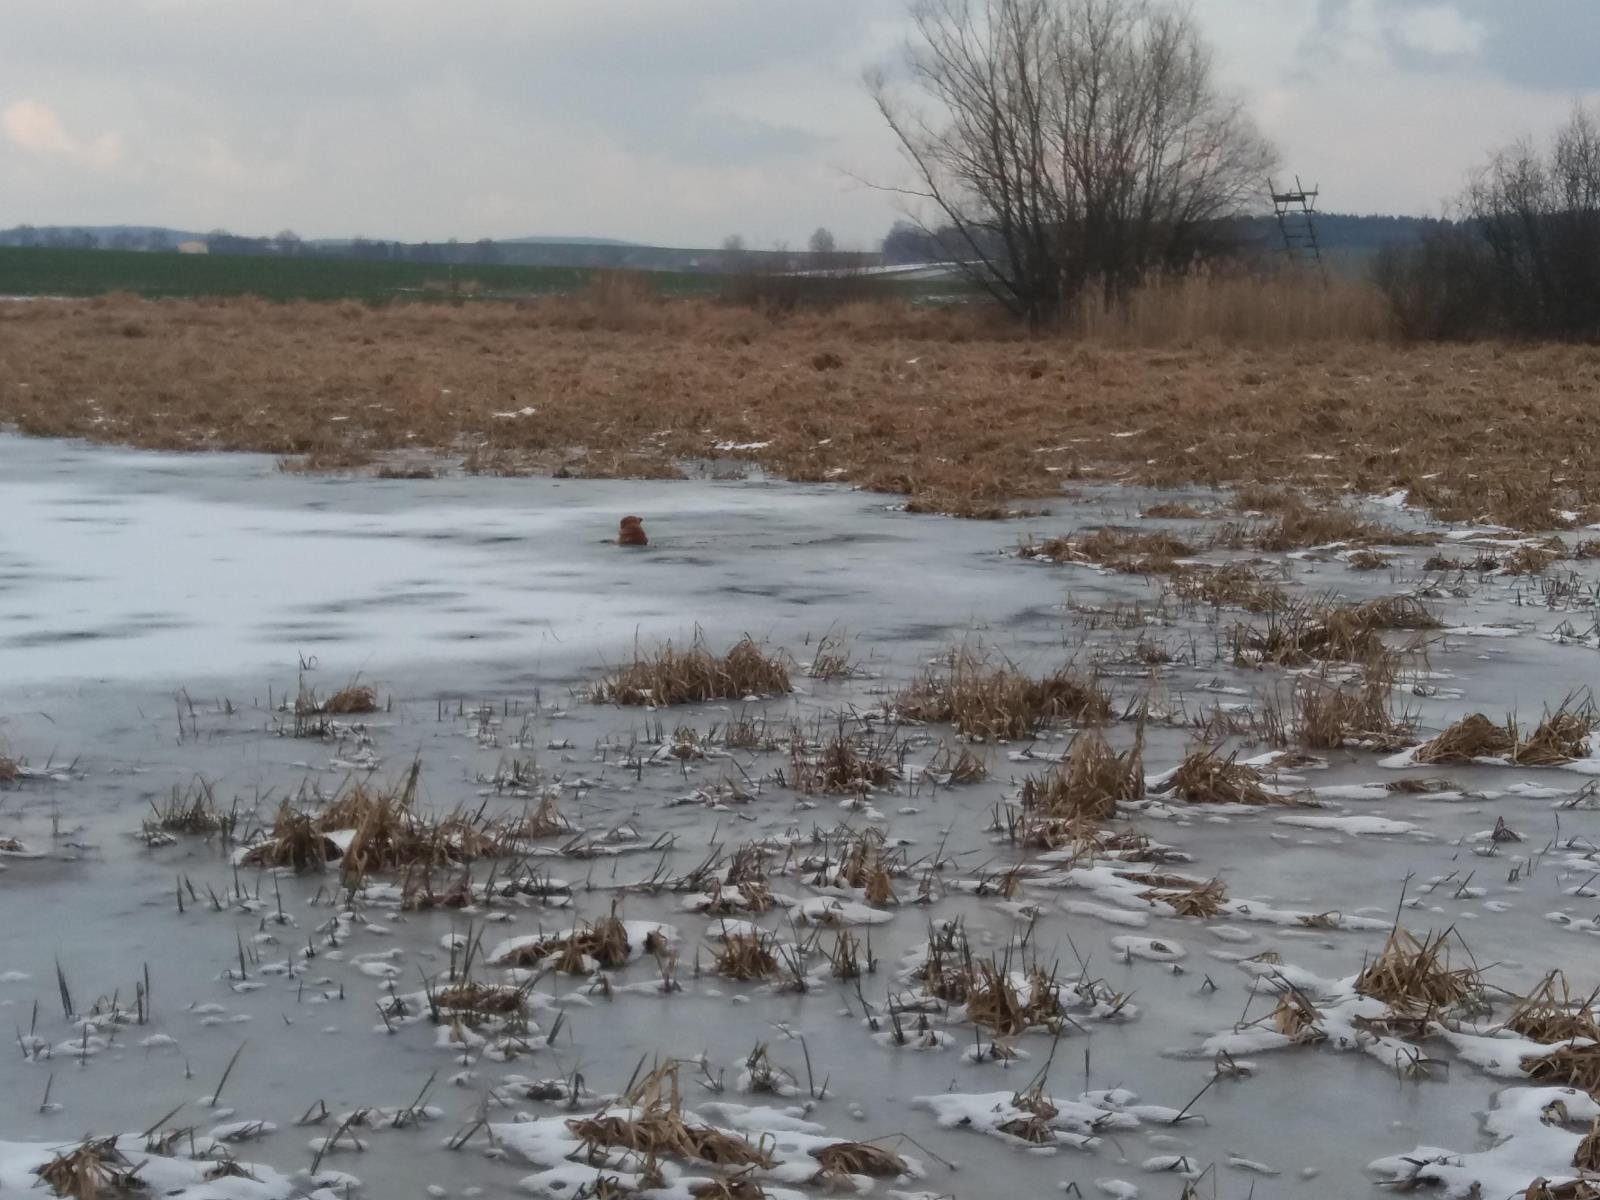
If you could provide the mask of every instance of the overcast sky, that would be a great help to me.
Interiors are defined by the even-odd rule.
[[[894,200],[857,182],[901,180],[903,171],[860,83],[864,70],[893,61],[905,41],[905,0],[5,0],[0,27],[0,225],[145,223],[242,232],[442,240],[450,236],[597,235],[676,245],[714,245],[736,231],[753,244],[802,243],[817,224],[832,227],[842,245],[872,246],[897,214]],[[1281,151],[1286,170],[1322,184],[1326,209],[1434,213],[1488,147],[1554,127],[1577,99],[1600,87],[1600,0],[1192,0],[1228,84],[1239,92]]]

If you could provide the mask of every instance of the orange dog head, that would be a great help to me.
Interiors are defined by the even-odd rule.
[[[648,544],[648,538],[642,526],[642,520],[637,516],[630,515],[622,518],[620,523],[618,540],[619,544],[641,546]]]

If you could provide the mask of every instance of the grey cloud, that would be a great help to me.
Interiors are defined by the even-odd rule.
[[[1420,71],[1458,68],[1461,58],[1451,54],[1434,54],[1399,37],[1391,22],[1447,8],[1484,28],[1484,38],[1472,57],[1483,69],[1513,85],[1531,90],[1578,93],[1600,88],[1600,5],[1591,0],[1376,0],[1372,7],[1386,25],[1385,42],[1399,67]],[[1351,0],[1319,0],[1317,42],[1343,28],[1357,5]]]

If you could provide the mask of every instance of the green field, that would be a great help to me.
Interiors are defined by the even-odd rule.
[[[403,297],[446,298],[453,283],[483,297],[513,297],[568,292],[580,289],[594,272],[573,268],[432,264],[313,258],[291,258],[0,247],[0,295],[80,297],[123,291],[149,297],[180,297],[251,295],[273,300],[321,300],[354,299],[374,302]],[[649,276],[662,294],[706,294],[717,290],[720,281],[713,276],[659,271]]]

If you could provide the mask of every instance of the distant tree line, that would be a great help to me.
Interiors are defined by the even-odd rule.
[[[1581,104],[1546,147],[1526,139],[1495,153],[1451,206],[1450,219],[1430,224],[1413,244],[1388,248],[1374,264],[1374,276],[1404,334],[1417,338],[1446,339],[1511,336],[1600,341],[1600,121]]]

